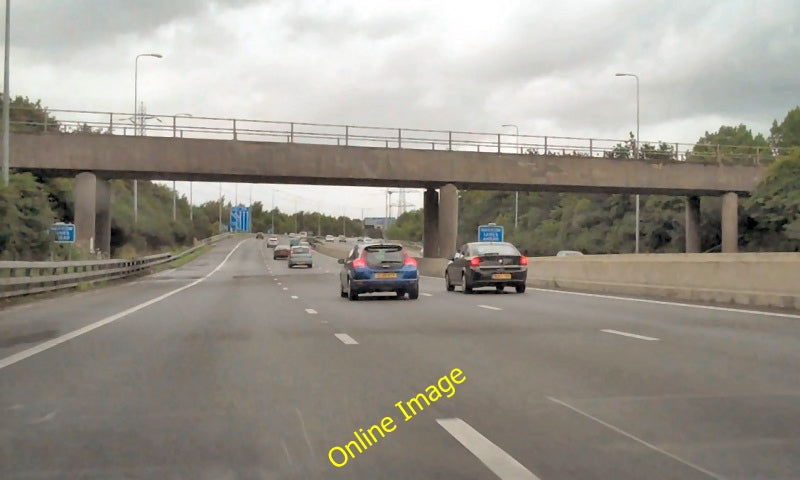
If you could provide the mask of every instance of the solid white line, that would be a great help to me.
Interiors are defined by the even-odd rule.
[[[640,335],[626,332],[609,329],[603,329],[600,331],[607,333],[619,335],[638,339],[652,341],[658,341],[658,338]]]
[[[47,341],[25,350],[16,353],[0,360],[0,370],[37,354],[43,352],[63,343],[120,319],[194,286],[208,278],[222,268],[231,256],[245,240],[241,240],[229,253],[217,267],[203,277],[194,281],[189,284],[168,292],[150,300],[144,302],[85,326],[81,328]]]
[[[293,296],[292,294],[291,299],[298,299],[298,296],[294,295]]]
[[[318,312],[316,310],[309,308],[305,309],[305,311],[309,314],[317,314]]]
[[[538,480],[540,479],[507,453],[468,424],[459,418],[436,419],[441,426],[491,470],[495,475],[504,480],[516,479],[523,480]]]
[[[758,315],[800,319],[800,314],[795,314],[771,312],[718,306],[689,304],[685,303],[662,301],[647,299],[590,293],[578,292],[531,287],[530,289],[546,292],[573,295],[601,298],[627,301],[647,303],[670,306],[675,306],[702,309],[730,312]]]
[[[429,293],[421,292],[420,294],[423,296],[429,297],[433,296],[433,295]]]
[[[548,399],[590,419],[620,434],[668,457],[718,480],[724,480],[724,477],[710,471],[681,458],[623,430],[585,412],[556,398],[547,396]]]
[[[490,306],[488,305],[477,305],[481,308],[498,311],[502,310],[502,308]]]
[[[354,339],[348,335],[344,333],[336,333],[335,336],[341,341],[345,344],[350,345],[355,345],[359,343]]]

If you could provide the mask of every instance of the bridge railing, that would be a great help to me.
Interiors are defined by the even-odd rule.
[[[182,138],[196,138],[334,145],[360,147],[461,151],[512,154],[571,156],[614,158],[633,158],[633,145],[630,140],[513,134],[501,132],[481,132],[382,127],[193,116],[188,114],[162,115],[140,114],[136,133],[133,124],[133,115],[129,113],[52,109],[42,118],[37,119],[30,115],[15,115],[30,119],[12,122],[14,130],[71,133],[119,135],[140,135]],[[785,151],[768,147],[692,144],[679,142],[643,141],[640,145],[640,158],[647,160],[718,164],[759,164],[767,162]]]
[[[171,262],[190,254],[203,247],[214,243],[231,235],[230,233],[224,233],[203,240],[193,247],[176,254],[167,253],[152,255],[131,259],[115,259],[105,260],[36,262],[20,261],[0,261],[0,298],[5,298],[28,295],[76,287],[84,283],[89,284],[101,281],[106,281],[144,273],[156,266]]]

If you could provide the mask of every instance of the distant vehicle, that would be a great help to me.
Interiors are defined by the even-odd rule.
[[[291,237],[289,243],[289,245],[290,247],[299,245],[301,241],[302,240],[298,237]]]
[[[258,239],[263,239],[264,237],[263,233],[259,232],[257,233],[255,238]]]
[[[312,268],[313,260],[310,247],[303,245],[291,247],[288,258],[288,267],[293,268],[294,266],[303,265],[307,266],[308,268]]]
[[[338,260],[344,266],[340,272],[340,293],[342,297],[353,301],[357,300],[360,294],[376,292],[395,292],[399,298],[408,294],[408,298],[414,300],[419,297],[419,280],[416,260],[410,256],[404,247],[399,244],[357,244],[351,251],[347,258]]]
[[[364,238],[362,237],[358,237],[356,240],[356,242],[360,242],[359,243],[364,241]]]
[[[346,239],[345,235],[339,235],[338,238],[338,242],[341,243],[346,243]]]
[[[325,240],[325,242],[334,242],[335,238],[333,235],[326,235]]]
[[[584,254],[583,253],[579,251],[563,250],[564,251],[559,251],[556,255],[557,257],[576,256],[581,256]]]
[[[301,231],[299,234],[300,238],[307,238],[308,234],[306,231]]]
[[[366,237],[363,238],[363,242],[367,243],[368,242],[372,242],[373,240],[372,238],[364,236]]]
[[[289,257],[291,247],[288,245],[278,245],[274,248],[273,255],[273,259],[285,259]]]
[[[278,244],[278,238],[274,236],[272,236],[267,239],[267,244],[268,248],[275,248]]]
[[[454,291],[456,285],[460,285],[464,293],[471,294],[474,288],[487,287],[495,287],[498,292],[503,291],[506,286],[514,286],[517,293],[525,293],[526,285],[528,258],[520,253],[513,244],[502,242],[472,242],[464,245],[453,255],[449,257],[450,262],[446,268],[445,275],[446,291]]]

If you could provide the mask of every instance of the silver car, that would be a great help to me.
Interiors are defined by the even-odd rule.
[[[295,266],[303,265],[312,268],[313,262],[310,246],[306,245],[299,245],[291,247],[288,258],[288,267],[292,268]]]

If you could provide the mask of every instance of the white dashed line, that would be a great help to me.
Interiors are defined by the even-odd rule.
[[[313,309],[308,308],[304,310],[309,314],[315,314],[319,313],[317,311]]]
[[[498,477],[503,480],[517,479],[522,480],[541,480],[507,453],[468,424],[459,418],[448,418],[446,419],[436,419],[438,423],[460,443],[491,470]]]
[[[298,299],[298,296],[294,295],[293,295],[292,294],[291,299],[296,299],[294,300]]]
[[[498,311],[502,310],[502,308],[490,306],[488,305],[477,305],[481,308]]]
[[[359,343],[354,339],[348,335],[344,333],[336,333],[335,336],[346,345],[355,345]]]
[[[283,287],[283,290],[286,291],[288,290],[288,287]]]
[[[429,297],[433,296],[433,295],[429,293],[421,292],[420,294],[423,296]]]
[[[551,401],[563,406],[600,424],[624,436],[668,457],[705,474],[715,479],[721,480],[725,478],[664,450],[650,443],[597,418],[585,412],[554,397],[546,397]]]
[[[642,340],[653,341],[658,341],[658,338],[645,336],[640,335],[626,332],[608,329],[603,329],[600,331],[607,333],[619,335],[638,339]]]

